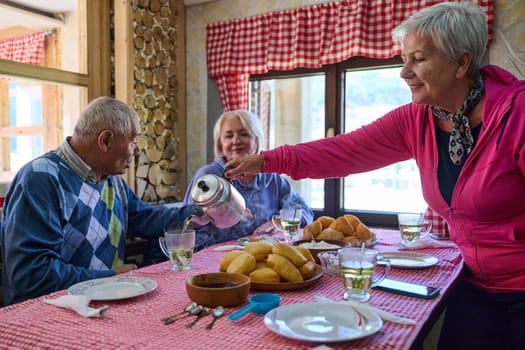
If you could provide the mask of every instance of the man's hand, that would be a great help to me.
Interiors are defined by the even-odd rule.
[[[137,265],[133,264],[124,264],[114,269],[114,271],[118,274],[125,273],[137,269]]]

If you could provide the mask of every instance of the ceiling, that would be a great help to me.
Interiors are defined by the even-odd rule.
[[[12,27],[22,26],[37,30],[45,30],[59,27],[63,25],[62,19],[64,14],[72,11],[76,11],[77,7],[77,1],[71,0],[0,0],[0,30]],[[193,6],[217,0],[184,0],[184,6]]]
[[[7,1],[0,1],[0,3],[13,3],[30,8],[39,10],[51,13],[66,12],[75,11],[77,8],[77,1],[65,0],[12,0]]]
[[[44,30],[59,27],[63,25],[63,15],[68,12],[75,11],[77,7],[77,1],[51,0],[41,1],[43,0],[0,0],[0,30],[12,27],[22,26],[37,30]]]

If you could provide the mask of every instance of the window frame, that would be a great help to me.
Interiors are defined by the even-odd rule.
[[[403,64],[401,57],[397,56],[387,59],[368,58],[359,56],[334,64],[327,65],[316,69],[300,68],[288,71],[270,71],[266,73],[257,75],[251,75],[249,81],[252,81],[306,76],[321,73],[325,74],[325,135],[331,134],[336,135],[342,133],[344,129],[345,93],[345,71],[352,69],[373,69],[399,66]],[[344,209],[343,192],[343,178],[325,179],[324,186],[324,210],[313,210],[316,218],[323,215],[338,217],[345,214],[353,214],[357,216],[368,225],[378,227],[397,228],[397,212],[358,211]]]
[[[80,96],[80,106],[86,106],[88,102],[99,96],[111,96],[110,41],[110,19],[111,3],[104,0],[78,0],[79,34],[79,57],[87,57],[86,63],[81,63],[80,71],[85,73],[80,73],[57,68],[51,68],[52,64],[45,64],[41,66],[0,59],[0,75],[12,78],[17,78],[34,81],[42,84],[43,106],[43,122],[41,126],[25,127],[8,127],[8,120],[1,120],[0,137],[6,138],[18,136],[43,136],[45,150],[54,148],[60,144],[64,137],[61,126],[62,116],[62,85],[84,88]],[[62,50],[61,44],[55,40],[55,36],[61,36],[61,29],[57,28],[47,38],[47,45],[44,60],[49,63],[56,62],[58,53]],[[0,86],[0,98],[3,115],[9,116],[9,101],[8,82],[3,82]],[[0,172],[0,182],[10,182],[16,172],[10,171]],[[0,157],[0,165],[9,160],[5,150]]]

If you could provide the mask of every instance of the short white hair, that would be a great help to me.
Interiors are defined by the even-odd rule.
[[[393,30],[393,40],[398,43],[402,43],[406,35],[415,32],[419,35],[428,36],[433,40],[435,46],[447,56],[450,61],[454,61],[466,51],[470,52],[472,56],[472,62],[469,68],[469,75],[475,77],[479,72],[486,49],[488,33],[487,22],[487,16],[483,10],[476,4],[465,2],[444,2],[426,8],[414,14]]]

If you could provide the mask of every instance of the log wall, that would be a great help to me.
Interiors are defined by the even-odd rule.
[[[182,0],[131,0],[132,29],[133,61],[133,74],[131,78],[134,88],[132,105],[137,111],[141,120],[142,136],[139,140],[142,154],[136,159],[135,170],[135,192],[144,200],[153,204],[181,201],[185,192],[185,122],[184,99],[184,6]]]

